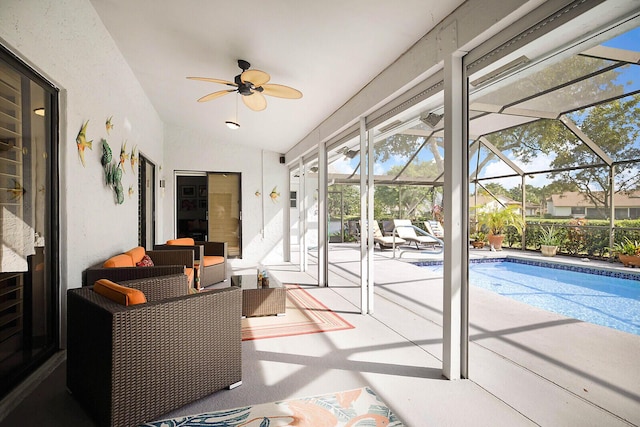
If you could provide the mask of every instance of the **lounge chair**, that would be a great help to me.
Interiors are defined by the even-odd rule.
[[[373,220],[373,232],[374,242],[380,246],[380,249],[388,249],[396,247],[407,243],[407,241],[395,234],[388,236],[383,235],[379,227],[378,221]]]
[[[428,220],[424,222],[425,228],[426,231],[437,238],[442,239],[444,238],[444,230],[442,226],[438,221],[432,220]]]
[[[410,220],[394,219],[395,231],[399,237],[410,243],[415,243],[417,249],[419,249],[419,245],[432,246],[430,247],[442,246],[444,245],[443,241],[423,230],[413,225]],[[419,235],[415,232],[417,231],[421,234]]]
[[[388,236],[390,236],[394,234],[394,228],[393,220],[383,220],[382,223],[382,229],[383,235]]]

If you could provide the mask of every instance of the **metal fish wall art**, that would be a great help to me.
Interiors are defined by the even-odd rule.
[[[92,140],[87,141],[86,136],[86,132],[89,120],[84,122],[76,138],[76,142],[78,151],[83,167],[85,167],[85,159],[84,152],[87,147],[92,150]]]

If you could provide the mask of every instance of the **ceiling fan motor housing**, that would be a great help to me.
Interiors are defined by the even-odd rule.
[[[243,82],[241,78],[241,74],[235,76],[234,81],[238,87],[238,91],[240,95],[247,96],[252,95],[254,91],[262,92],[262,87],[255,88],[251,82],[247,81]]]

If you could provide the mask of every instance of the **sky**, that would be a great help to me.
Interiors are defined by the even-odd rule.
[[[602,44],[606,46],[635,51],[640,50],[640,27],[633,29]],[[513,173],[512,169],[502,161],[496,160],[485,166],[481,172],[480,177],[507,175]],[[359,161],[359,156],[353,159],[342,158],[330,165],[330,172],[349,174],[353,172]],[[523,169],[531,171],[548,169],[555,156],[540,154],[528,164],[522,165]],[[408,157],[396,156],[383,163],[375,163],[374,168],[374,175],[384,174],[393,166],[406,164]],[[639,66],[632,66],[627,68],[620,78],[633,83],[633,90],[638,90],[637,86],[640,84],[638,73]],[[550,183],[545,174],[539,174],[528,178],[526,183],[537,187],[541,187]],[[521,184],[521,177],[510,178],[488,181],[484,182],[496,182],[509,189]],[[432,161],[433,157],[428,150],[423,149],[419,154],[418,161]],[[472,164],[471,170],[475,169]]]

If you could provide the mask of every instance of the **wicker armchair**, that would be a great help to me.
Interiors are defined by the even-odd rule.
[[[181,238],[167,241],[167,244],[155,245],[154,250],[181,250],[190,249],[194,251],[194,256],[197,272],[198,282],[195,288],[200,289],[227,280],[227,256],[228,258],[227,242],[198,241],[188,238]],[[193,242],[193,244],[181,244],[181,242]]]
[[[85,279],[83,282],[84,286],[93,285],[98,279],[107,279],[117,282],[177,274],[185,274],[185,269],[194,269],[194,257],[193,250],[170,251],[168,250],[154,250],[145,252],[153,260],[154,266],[148,267],[103,267],[102,263],[98,265],[90,267],[85,270]]]
[[[133,426],[159,418],[166,413],[224,388],[232,388],[241,383],[241,327],[242,291],[235,286],[214,291],[185,295],[188,285],[186,276],[179,274],[171,276],[153,278],[119,283],[143,291],[148,301],[144,304],[123,306],[95,293],[92,286],[67,290],[67,387],[74,397],[99,426]]]

